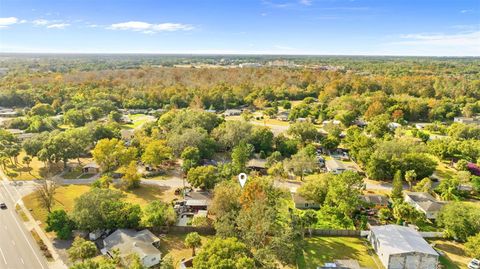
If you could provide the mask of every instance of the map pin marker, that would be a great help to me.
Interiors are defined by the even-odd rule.
[[[239,181],[242,188],[243,188],[247,180],[247,175],[244,173],[240,173],[238,176]]]

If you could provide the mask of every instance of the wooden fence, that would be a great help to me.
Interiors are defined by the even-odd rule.
[[[336,236],[355,237],[360,237],[362,231],[358,230],[342,230],[322,229],[311,229],[312,235],[315,236]],[[310,234],[308,229],[306,229],[305,232],[306,236]]]

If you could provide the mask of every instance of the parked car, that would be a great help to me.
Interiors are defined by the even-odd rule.
[[[468,265],[468,268],[471,269],[480,269],[480,260],[473,258],[475,259],[472,259]]]
[[[5,203],[0,203],[0,208],[3,209],[7,209],[7,207]]]

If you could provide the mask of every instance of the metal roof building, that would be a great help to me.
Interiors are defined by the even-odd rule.
[[[392,269],[436,269],[437,267],[439,254],[426,242],[418,232],[411,228],[397,225],[387,225],[383,226],[372,226],[370,231],[369,240],[379,257],[385,268]]]

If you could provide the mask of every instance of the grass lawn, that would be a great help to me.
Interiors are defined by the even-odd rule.
[[[443,240],[429,240],[429,244],[430,243],[436,244],[434,248],[443,252],[445,255],[440,257],[440,262],[448,269],[466,268],[467,264],[470,262],[471,258],[467,257],[465,253],[463,244],[452,241],[441,239]]]
[[[314,237],[310,238],[305,238],[304,243],[303,254],[297,258],[297,262],[298,268],[305,269],[314,269],[319,266],[323,266],[326,262],[332,262],[338,259],[353,259],[358,260],[361,266],[374,269],[377,268],[383,268],[377,257],[369,247],[364,239],[352,237]]]
[[[448,164],[448,162],[440,161],[438,161],[438,164],[434,173],[437,176],[441,179],[449,179],[455,176],[457,172],[454,168],[451,168]]]
[[[139,188],[128,192],[125,192],[126,196],[125,200],[128,202],[138,204],[143,207],[147,205],[150,202],[156,200],[170,201],[175,197],[173,188],[172,190],[162,189],[156,186],[148,185],[143,185]],[[55,196],[55,202],[54,209],[63,209],[68,212],[74,209],[74,200],[85,192],[89,191],[91,187],[87,185],[68,185],[66,186],[60,186],[57,190]],[[43,226],[48,214],[38,201],[36,193],[29,194],[23,198],[26,207],[30,210],[35,219],[41,221],[43,228]]]
[[[32,158],[32,162],[28,166],[22,162],[23,158],[27,154],[22,150],[17,158],[18,162],[16,166],[11,164],[7,166],[7,171],[5,171],[8,176],[14,180],[32,180],[36,179],[41,178],[41,173],[44,168],[44,163],[36,158]]]
[[[135,129],[139,127],[145,123],[151,121],[155,120],[155,118],[151,116],[143,114],[132,114],[127,116],[133,122],[129,124],[123,124],[122,127],[126,129]]]
[[[179,268],[180,262],[183,259],[187,259],[192,257],[192,249],[185,247],[184,242],[186,235],[179,235],[169,234],[162,238],[161,237],[160,249],[163,255],[172,257],[174,264],[175,268]],[[214,238],[211,236],[201,236],[203,246],[209,239]],[[198,254],[199,249],[195,250]]]

